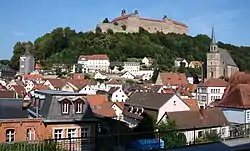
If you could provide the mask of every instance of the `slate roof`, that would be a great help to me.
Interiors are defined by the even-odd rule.
[[[135,93],[131,95],[129,99],[127,100],[125,104],[134,106],[138,106],[146,108],[157,109],[158,109],[163,105],[171,98],[175,95],[173,94],[163,94],[151,92],[135,92]]]
[[[237,67],[237,65],[236,64],[227,50],[220,48],[218,48],[218,50],[225,63],[229,66]]]
[[[35,91],[35,93],[45,95],[45,99],[41,101],[41,105],[39,109],[39,114],[44,120],[44,122],[63,122],[82,121],[95,121],[96,119],[87,100],[85,99],[83,94],[76,93],[72,92],[59,91],[49,90],[43,90],[39,91]],[[84,104],[83,105],[83,113],[79,114],[77,114],[73,112],[74,110],[73,105],[70,105],[69,112],[69,114],[63,115],[61,113],[61,107],[59,103],[58,97],[61,97],[59,96],[64,96],[68,99],[74,102],[75,99],[71,99],[71,98],[76,97],[82,100]],[[29,111],[34,114],[36,113],[36,108],[33,106],[29,106]]]
[[[22,110],[22,103],[23,99],[0,99],[0,119],[6,119],[23,118],[27,118],[28,116],[28,112],[26,110]]]

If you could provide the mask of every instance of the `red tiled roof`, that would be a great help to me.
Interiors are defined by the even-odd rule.
[[[65,79],[47,79],[51,84],[53,87],[58,88],[62,88],[65,84],[66,86],[67,81],[66,83]]]
[[[123,83],[115,79],[113,79],[109,81],[108,80],[107,84],[121,84]]]
[[[233,87],[230,92],[229,92],[219,101],[215,104],[213,105],[216,107],[235,108],[244,109],[250,109],[250,95],[249,97],[250,91],[250,84],[238,84],[238,85]]]
[[[96,114],[107,117],[116,117],[115,111],[111,108],[102,108],[98,109],[92,109],[92,111]]]
[[[0,98],[15,98],[15,91],[10,91],[6,90],[8,91],[3,90],[5,91],[0,91]]]
[[[226,87],[228,84],[228,82],[227,82],[222,79],[210,79],[208,80],[204,83],[199,84],[198,86],[201,87]]]
[[[50,89],[49,86],[41,84],[36,84],[33,89],[34,90],[49,90]]]
[[[80,89],[87,85],[87,84],[91,84],[92,80],[88,79],[68,79],[64,81],[68,81],[66,82],[70,83],[79,89]]]
[[[159,75],[161,79],[163,84],[166,85],[168,84],[173,85],[187,85],[188,83],[187,78],[185,74],[186,73],[175,73],[163,72],[165,73],[160,73]]]
[[[26,79],[24,80],[29,79],[42,79],[43,77],[43,75],[41,74],[24,74],[23,77],[23,79]]]
[[[83,55],[79,56],[79,60],[109,60],[109,57],[105,54],[95,54],[93,55]]]
[[[88,95],[86,96],[88,103],[89,101],[90,106],[94,106],[103,104],[104,102],[108,101],[108,96],[106,95]]]
[[[182,99],[184,103],[188,105],[191,111],[192,110],[199,110],[199,107],[196,100],[194,99]]]

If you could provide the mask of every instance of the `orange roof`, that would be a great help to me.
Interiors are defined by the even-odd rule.
[[[41,74],[24,74],[23,77],[23,79],[42,79],[43,77],[43,75]]]
[[[229,83],[221,79],[210,79],[208,80],[204,83],[199,84],[198,86],[201,87],[226,87],[228,84]]]
[[[215,107],[235,108],[246,109],[250,109],[250,99],[249,95],[250,91],[250,84],[238,84],[238,85],[233,87],[230,92],[226,93],[221,100],[214,104]]]
[[[41,84],[36,84],[33,89],[34,90],[49,90],[50,89],[49,86]]]
[[[111,108],[101,108],[99,109],[92,109],[92,111],[96,114],[103,116],[110,117],[116,117],[115,111]]]
[[[89,101],[90,106],[95,106],[100,105],[107,101],[108,101],[108,96],[106,95],[88,95],[86,96],[88,103]]]
[[[66,81],[70,83],[76,87],[80,89],[82,88],[86,85],[91,83],[92,81],[89,79],[67,79]]]
[[[168,84],[173,85],[187,85],[188,83],[187,78],[185,74],[186,73],[177,73],[163,72],[165,73],[160,73],[159,75],[161,79],[163,84],[166,85]]]
[[[93,55],[83,55],[79,56],[79,60],[109,60],[109,57],[105,54],[95,54]]]
[[[17,93],[19,97],[23,97],[25,93],[25,89],[24,86],[16,85],[11,86],[13,87],[15,92]]]
[[[182,99],[184,103],[188,105],[191,111],[192,110],[199,110],[199,107],[196,100],[192,99]]]
[[[123,83],[115,79],[113,79],[109,81],[108,80],[107,84],[121,84]]]

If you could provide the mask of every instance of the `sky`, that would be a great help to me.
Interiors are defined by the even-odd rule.
[[[19,41],[33,41],[37,38],[49,32],[58,27],[69,27],[74,29],[77,31],[86,31],[94,29],[98,23],[102,22],[105,17],[109,18],[111,20],[120,15],[122,9],[126,9],[127,14],[138,10],[141,17],[157,19],[162,19],[164,15],[174,20],[187,24],[189,28],[189,35],[194,36],[198,34],[206,34],[210,36],[212,27],[215,26],[216,40],[236,45],[250,46],[250,17],[249,0],[242,0],[238,1],[234,0],[153,0],[86,0],[0,0],[0,59],[7,59],[11,58],[14,44]]]

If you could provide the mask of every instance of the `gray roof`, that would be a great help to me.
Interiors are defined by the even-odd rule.
[[[6,119],[23,118],[27,118],[28,116],[28,112],[26,110],[22,110],[22,103],[23,99],[18,99],[12,98],[14,99],[10,98],[12,99],[0,99],[0,119]]]
[[[43,119],[44,117],[44,122],[63,122],[82,121],[94,121],[97,119],[96,118],[93,113],[89,104],[83,96],[81,93],[82,96],[78,96],[74,95],[76,93],[73,93],[69,92],[68,94],[66,93],[64,94],[64,91],[58,91],[57,94],[53,93],[50,91],[47,92],[49,93],[43,93],[44,96],[45,94],[45,99],[43,100],[39,100],[41,101],[40,106],[38,113]],[[61,113],[61,107],[59,99],[61,95],[61,97],[63,96],[67,98],[72,101],[72,103],[76,100],[70,98],[76,97],[81,99],[82,101],[83,99],[83,112],[79,114],[74,112],[75,110],[73,105],[70,105],[69,112],[69,114],[63,115]],[[31,114],[32,112],[35,117],[36,114],[36,108],[32,106],[28,108]],[[40,93],[38,94],[41,94],[41,90]],[[65,96],[66,94],[68,95],[66,96]]]
[[[75,92],[64,91],[52,90],[39,90],[34,92],[37,92],[35,93],[46,95],[50,95],[65,96],[71,96],[69,95],[76,96],[83,96],[83,94]]]
[[[122,62],[110,62],[110,66],[124,66],[124,63]]]
[[[133,106],[138,106],[146,108],[154,109],[158,109],[164,105],[168,100],[174,96],[174,94],[163,94],[152,92],[137,92],[133,94],[132,94],[128,100],[127,100],[125,104]]]
[[[218,48],[220,54],[226,64],[226,65],[231,66],[237,67],[237,65],[236,64],[227,50],[220,48]]]

